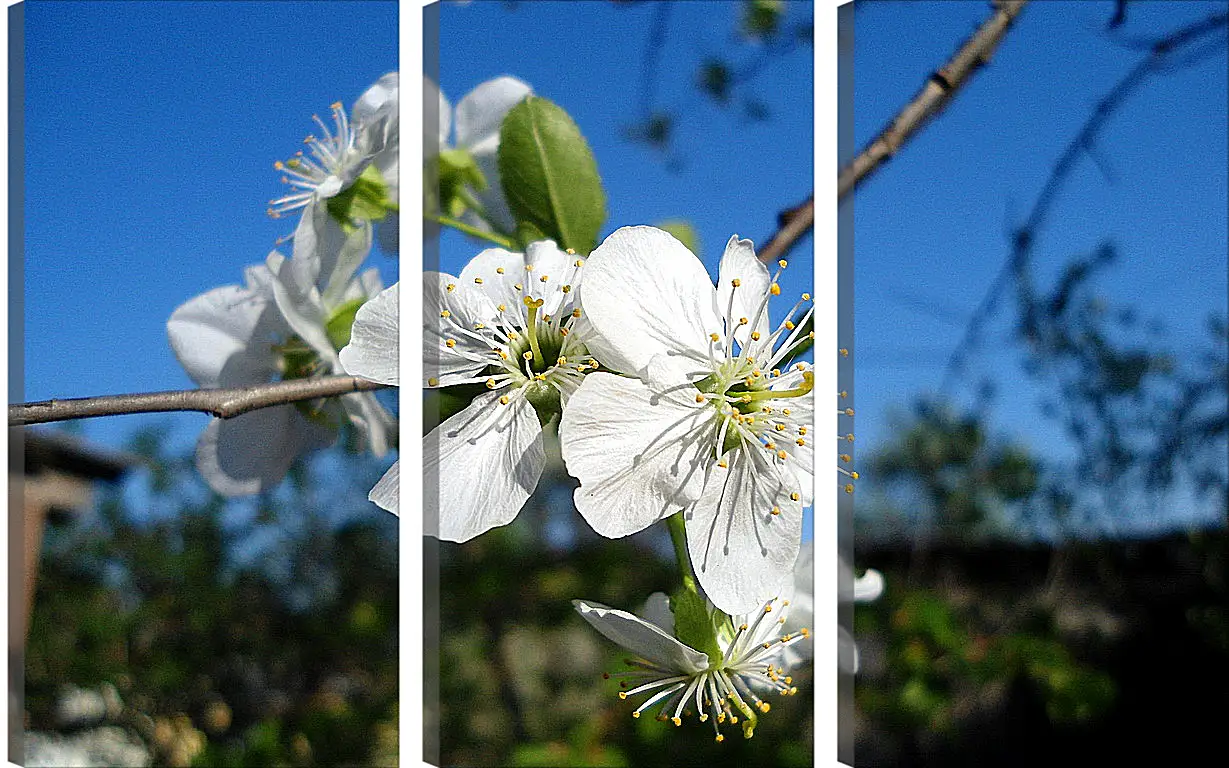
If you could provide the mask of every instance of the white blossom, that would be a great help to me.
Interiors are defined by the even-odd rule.
[[[396,252],[395,213],[399,195],[399,77],[396,71],[383,76],[358,99],[349,118],[340,101],[331,105],[332,128],[316,114],[312,116],[322,135],[310,135],[304,139],[308,152],[299,151],[288,160],[275,162],[274,167],[283,174],[282,180],[290,189],[289,193],[269,203],[268,214],[274,218],[304,208],[304,214],[296,233],[296,238],[303,237],[304,226],[320,229],[330,217],[312,217],[312,208],[328,208],[327,203],[348,193],[352,199],[343,207],[346,217],[345,225],[353,225],[352,219],[380,221],[389,225],[392,236],[380,238],[386,247]]]
[[[684,644],[674,636],[673,618],[665,594],[655,593],[644,607],[644,618],[596,603],[574,600],[573,604],[584,619],[607,638],[638,656],[625,662],[631,670],[604,676],[620,678],[620,699],[642,695],[646,697],[631,714],[636,717],[657,705],[658,719],[680,725],[684,715],[697,714],[700,722],[711,721],[718,742],[725,740],[719,725],[744,723],[744,735],[749,739],[757,717],[755,712],[767,713],[772,705],[760,694],[793,695],[797,690],[782,657],[785,650],[810,636],[807,627],[788,633],[784,629],[791,600],[780,597],[767,602],[757,610],[722,621],[715,633],[720,659]]]
[[[399,283],[396,283],[361,306],[354,319],[349,342],[339,353],[340,362],[348,374],[399,387]],[[369,493],[369,500],[394,514],[399,514],[399,462],[395,462]]]
[[[438,519],[434,509],[427,516],[428,533],[450,541],[464,542],[494,527],[510,523],[536,486],[544,465],[542,422],[565,406],[587,372],[597,367],[576,328],[582,310],[575,306],[584,260],[558,249],[553,241],[532,242],[523,254],[492,248],[479,253],[457,276],[433,272],[425,273],[423,310],[425,387],[432,388],[479,383],[487,388],[465,408],[444,421],[424,439],[425,471],[439,480]]]
[[[731,237],[721,262],[718,288],[714,288],[701,262],[669,233],[646,226],[616,230],[589,258],[581,301],[588,349],[608,369],[636,375],[639,380],[600,372],[587,377],[560,422],[561,450],[569,472],[581,481],[574,497],[578,510],[598,533],[610,537],[626,536],[683,509],[690,557],[700,584],[714,604],[727,614],[744,613],[778,594],[791,577],[800,544],[803,507],[812,503],[813,372],[802,362],[782,371],[777,368],[801,340],[810,307],[796,323],[789,319],[811,300],[807,293],[774,328],[768,317],[768,299],[781,291],[775,276],[756,258],[751,241]]]
[[[494,228],[505,233],[513,233],[516,224],[503,194],[497,156],[502,122],[509,111],[532,93],[531,87],[518,79],[508,76],[501,76],[482,83],[461,99],[454,110],[435,84],[428,80],[423,84],[428,93],[434,91],[439,97],[439,137],[436,146],[425,146],[425,156],[429,158],[450,150],[460,150],[468,153],[486,181],[485,190],[472,189],[472,194],[483,210],[482,217],[468,210],[465,217],[468,222],[484,229]]]
[[[370,229],[360,229],[327,247],[306,250],[296,238],[295,257],[288,259],[274,250],[263,265],[249,267],[245,285],[221,286],[177,307],[167,324],[172,349],[193,381],[201,387],[236,387],[343,371],[336,350],[346,342],[355,309],[382,288],[374,268],[355,278],[354,271],[370,249]],[[197,444],[196,466],[212,489],[226,496],[252,494],[275,487],[298,455],[333,443],[341,419],[348,419],[374,453],[384,455],[391,418],[370,392],[348,394],[334,401],[277,406],[210,422]]]

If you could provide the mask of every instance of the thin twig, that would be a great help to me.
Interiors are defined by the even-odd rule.
[[[759,252],[758,258],[765,263],[771,263],[781,258],[806,234],[812,229],[814,221],[814,201],[812,195],[805,201],[796,207],[780,212],[778,219],[778,230]]]
[[[932,117],[944,108],[958,90],[978,68],[987,63],[1025,4],[1028,0],[996,0],[993,4],[994,12],[960,48],[945,65],[930,75],[920,91],[896,116],[887,127],[842,170],[838,177],[838,199],[843,198],[883,163],[890,158]]]
[[[1090,152],[1107,121],[1151,75],[1168,71],[1167,67],[1192,65],[1198,59],[1178,56],[1188,47],[1205,42],[1208,37],[1222,31],[1229,21],[1229,14],[1217,13],[1152,43],[1150,52],[1139,62],[1102,98],[1076,135],[1068,144],[1053,167],[1025,221],[1013,234],[1011,251],[966,325],[963,335],[949,357],[939,391],[947,392],[954,383],[968,353],[977,341],[981,328],[994,312],[1003,292],[1011,283],[1011,277],[1023,275],[1039,232],[1064,183],[1081,156]],[[1204,55],[1214,49],[1209,47],[1195,49]]]
[[[9,406],[9,427],[95,417],[143,413],[186,411],[204,412],[225,419],[267,407],[384,388],[388,385],[350,376],[331,376],[280,382],[254,386],[224,389],[203,389],[115,395],[13,404]]]

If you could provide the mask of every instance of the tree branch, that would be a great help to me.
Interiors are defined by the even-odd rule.
[[[763,263],[771,263],[781,258],[807,233],[812,229],[814,221],[814,205],[813,196],[809,196],[807,200],[795,207],[781,212],[778,217],[778,230],[759,252],[758,257]]]
[[[932,117],[943,109],[958,90],[978,68],[987,63],[1027,0],[993,0],[994,12],[960,48],[946,64],[928,77],[920,92],[899,112],[889,125],[840,172],[838,178],[838,199],[843,198],[883,163],[889,159]]]
[[[224,389],[203,389],[115,395],[13,404],[9,406],[9,427],[103,416],[161,412],[196,411],[208,413],[217,418],[229,418],[267,407],[384,388],[388,385],[350,376],[330,376],[306,379],[299,379],[254,386]]]
[[[967,323],[961,338],[946,363],[939,391],[947,392],[955,382],[969,352],[977,342],[981,328],[995,311],[1003,292],[1011,283],[1013,277],[1023,279],[1037,237],[1065,181],[1073,171],[1080,157],[1091,152],[1101,131],[1109,119],[1150,76],[1167,71],[1167,66],[1192,64],[1199,59],[1180,55],[1212,38],[1229,24],[1229,13],[1216,13],[1151,43],[1150,51],[1102,98],[1074,138],[1069,142],[1056,162],[1022,226],[1013,233],[1011,251]],[[1213,48],[1194,48],[1202,56]]]

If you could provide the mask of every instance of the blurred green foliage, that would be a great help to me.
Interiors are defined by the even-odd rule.
[[[213,766],[396,765],[398,673],[397,642],[397,520],[365,501],[366,491],[379,475],[382,466],[360,454],[332,451],[297,467],[282,490],[247,502],[227,502],[202,486],[189,455],[172,455],[165,430],[151,429],[135,434],[129,448],[145,457],[148,467],[119,488],[104,490],[96,511],[47,531],[26,655],[26,704],[31,730],[55,730],[55,700],[64,685],[115,684],[126,706],[122,722],[155,750],[156,764]]]

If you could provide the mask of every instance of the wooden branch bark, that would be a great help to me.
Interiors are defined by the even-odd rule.
[[[838,199],[843,198],[881,165],[893,156],[928,120],[943,109],[959,89],[977,69],[986,64],[1023,8],[1027,0],[995,0],[993,13],[958,50],[945,65],[930,75],[920,91],[896,116],[887,127],[840,172],[838,178]]]
[[[798,206],[781,212],[778,218],[778,229],[768,243],[759,250],[758,258],[765,263],[771,263],[781,258],[808,232],[812,229],[814,221],[814,201],[812,196]]]
[[[187,390],[128,394],[83,398],[52,400],[9,405],[9,427],[103,416],[158,412],[195,411],[208,413],[218,418],[229,418],[267,407],[384,388],[388,385],[350,376],[331,376],[294,380],[240,388]]]

